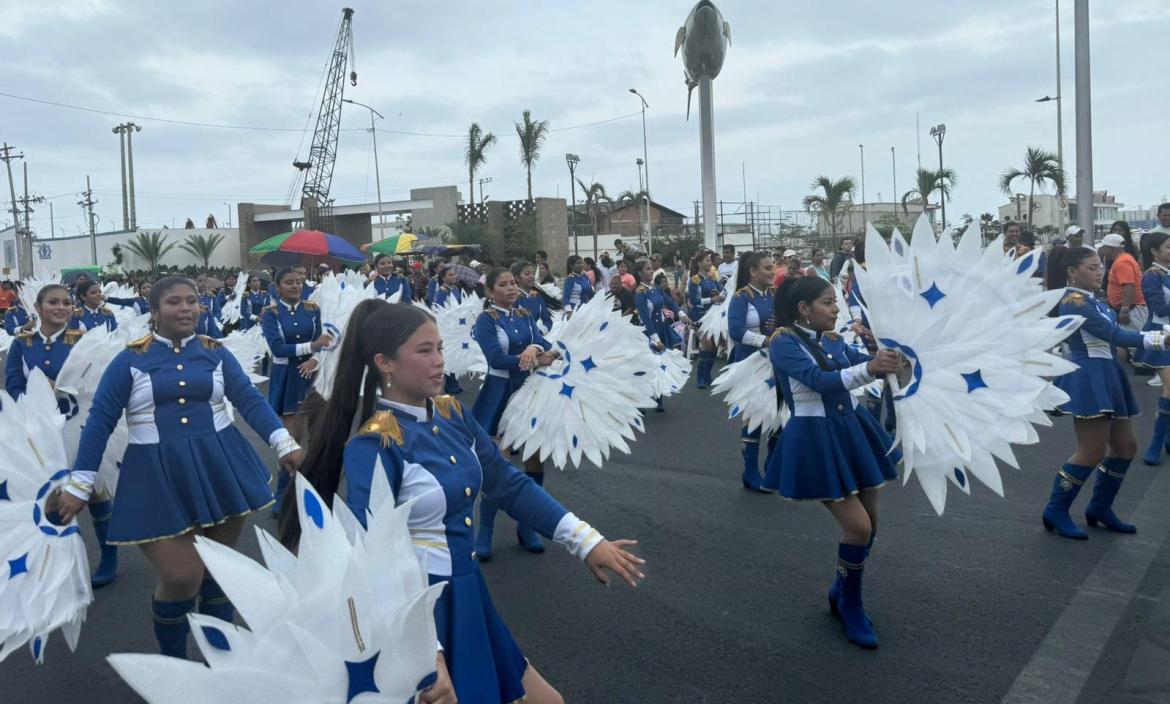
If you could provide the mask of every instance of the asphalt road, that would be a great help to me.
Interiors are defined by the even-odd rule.
[[[494,560],[483,567],[497,606],[533,665],[572,702],[997,702],[1001,701],[1146,703],[1170,701],[1170,553],[1164,505],[1154,501],[1170,484],[1169,470],[1135,465],[1116,505],[1125,518],[1143,508],[1152,519],[1135,538],[1092,531],[1088,543],[1060,539],[1043,531],[1039,517],[1054,473],[1072,449],[1071,421],[1063,419],[1041,434],[1041,444],[1017,449],[1021,470],[1003,469],[1006,499],[976,485],[969,497],[952,489],[945,516],[936,516],[915,481],[884,490],[879,538],[866,577],[866,604],[882,643],[879,651],[865,652],[846,642],[823,597],[833,576],[837,530],[825,508],[747,492],[741,488],[738,430],[718,400],[689,386],[680,397],[668,399],[666,414],[651,413],[633,452],[604,466],[551,473],[545,488],[610,538],[637,537],[648,577],[641,588],[601,587],[580,563],[554,544],[540,557],[519,551],[507,517],[497,523]],[[118,581],[97,593],[75,654],[54,636],[42,667],[20,651],[0,665],[0,702],[136,702],[104,659],[110,652],[155,652],[148,611],[153,575],[139,552],[124,549]],[[1139,378],[1134,386],[1144,409],[1152,409],[1156,393]],[[1140,443],[1152,424],[1152,412],[1137,421]],[[258,555],[250,530],[240,548]],[[270,531],[273,523],[262,516],[256,522]]]

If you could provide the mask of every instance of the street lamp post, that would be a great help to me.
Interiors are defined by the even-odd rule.
[[[379,233],[380,237],[385,237],[383,206],[382,196],[380,188],[380,175],[376,137],[375,120],[375,116],[379,119],[384,119],[384,116],[372,107],[351,99],[342,99],[345,102],[366,108],[370,113],[370,130],[374,155],[378,209]]]
[[[859,144],[860,159],[861,177],[862,203],[862,218],[863,222],[862,227],[864,232],[865,225],[868,221],[867,214],[867,207],[865,181],[864,145]]]
[[[946,193],[944,189],[942,180],[943,174],[943,142],[946,132],[946,125],[941,123],[931,128],[930,135],[934,138],[938,145],[939,161],[939,179],[938,183],[940,192],[941,216],[941,228],[944,232],[946,227],[945,206]],[[924,213],[926,206],[926,199],[924,195]]]
[[[1061,171],[1064,172],[1062,114],[1063,115],[1062,100],[1061,52],[1059,0],[1055,0],[1056,36],[1056,93],[1055,97],[1047,95],[1035,101],[1039,103],[1055,101],[1057,110],[1057,156]],[[1058,189],[1058,231],[1063,232],[1065,225],[1066,206],[1061,206],[1059,198],[1065,196],[1065,189]]]
[[[227,214],[226,227],[230,229],[231,227],[231,213],[230,204],[227,202],[222,202],[224,203]]]
[[[112,128],[112,132],[119,135],[120,141],[120,159],[121,177],[122,195],[123,229],[128,232],[130,228],[129,209],[127,191],[126,160],[126,129],[124,125],[120,124]]]
[[[573,247],[575,255],[579,254],[578,244],[573,222],[575,218],[576,213],[575,209],[576,205],[575,194],[575,169],[580,160],[578,156],[568,152],[565,157],[570,173],[572,208],[570,212],[569,225],[569,234],[573,241]]]
[[[645,186],[644,186],[646,205],[646,212],[645,216],[646,220],[645,229],[647,241],[647,255],[653,255],[653,242],[651,216],[651,206],[647,143],[647,136],[645,116],[645,112],[648,107],[648,103],[642,95],[634,88],[630,88],[629,92],[635,95],[640,99],[642,106],[641,110],[643,133],[643,144],[644,150],[643,159],[645,171]]]
[[[895,146],[890,146],[891,158],[892,180],[892,201],[895,203],[894,208],[894,217],[897,218],[897,206],[898,194],[896,186],[896,159]]]

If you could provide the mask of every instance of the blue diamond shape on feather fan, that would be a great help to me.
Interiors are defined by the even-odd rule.
[[[918,294],[925,299],[931,308],[932,308],[942,299],[947,295],[941,291],[933,281],[930,288]]]
[[[9,578],[10,580],[23,573],[27,573],[28,571],[27,563],[28,553],[27,553],[13,560],[8,560],[9,569],[10,573]]]
[[[587,373],[593,369],[597,368],[598,365],[593,361],[591,356],[581,361],[581,365]]]
[[[304,510],[306,514],[318,529],[323,529],[324,523],[324,514],[323,509],[318,499],[307,489],[303,491],[303,498]]]
[[[380,652],[377,652],[370,659],[360,662],[345,661],[348,678],[347,702],[351,702],[357,696],[364,693],[380,693],[375,680],[374,672]]]
[[[9,481],[5,480],[0,483],[0,500],[5,501],[10,501],[10,497],[8,491],[8,482]]]
[[[976,390],[982,388],[988,388],[988,386],[983,379],[979,370],[974,371],[976,372],[961,374],[967,385],[967,392],[972,393]]]
[[[667,366],[664,364],[660,364],[659,367],[661,371],[667,371]]]
[[[210,645],[215,648],[222,651],[231,651],[231,646],[224,632],[218,628],[210,626],[202,626],[201,630]]]
[[[562,382],[562,386],[559,393],[571,399],[575,387],[566,383]]]
[[[465,341],[465,342],[462,343],[462,349],[469,349],[469,347],[470,343]]]
[[[467,319],[465,318],[459,318],[458,321],[458,325],[463,326],[467,324]]]
[[[954,473],[960,487],[965,487],[967,482],[965,474],[959,468],[955,468]]]
[[[774,377],[773,377],[766,379],[766,385],[770,388],[775,388],[777,383]]]

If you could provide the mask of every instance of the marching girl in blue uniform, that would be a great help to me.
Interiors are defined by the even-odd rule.
[[[570,255],[567,260],[567,275],[563,283],[562,298],[562,304],[567,316],[577,307],[590,301],[594,294],[594,288],[585,272],[585,262],[579,255]]]
[[[441,650],[437,654],[438,679],[419,701],[497,704],[522,700],[530,704],[562,703],[562,698],[528,662],[494,607],[479,566],[471,520],[477,495],[489,496],[513,516],[567,547],[602,583],[609,583],[607,569],[634,587],[642,577],[642,560],[626,550],[634,541],[609,541],[563,507],[505,459],[475,415],[450,396],[436,396],[442,389],[444,368],[441,337],[431,316],[414,306],[366,300],[353,311],[340,352],[337,381],[313,431],[306,476],[327,502],[334,499],[343,475],[347,486],[346,503],[364,524],[368,509],[374,471],[384,471],[398,505],[413,501],[407,523],[420,561],[427,567],[430,583],[447,583],[434,609]],[[292,547],[299,535],[296,512],[289,510],[282,521],[282,540]],[[351,437],[351,428],[358,412],[361,429]]]
[[[688,318],[680,312],[672,298],[658,286],[653,284],[654,270],[649,260],[641,259],[634,264],[639,281],[634,298],[639,322],[643,327],[651,348],[657,352],[663,352],[669,348],[675,348],[681,345],[681,340],[671,327],[665,315],[665,310],[671,310],[673,315],[689,322]],[[657,397],[655,411],[664,412],[662,397]]]
[[[216,295],[213,311],[217,317],[220,315],[226,303],[235,299],[235,288],[238,282],[238,273],[232,272],[225,275],[223,286]]]
[[[302,277],[291,268],[285,268],[278,271],[275,277],[279,299],[264,310],[261,316],[261,326],[272,357],[272,363],[268,391],[268,402],[277,415],[283,419],[293,436],[298,440],[303,437],[303,424],[294,420],[301,409],[301,405],[311,388],[318,361],[312,354],[333,341],[323,330],[320,312],[316,304],[301,300]],[[291,478],[288,473],[280,473],[275,494],[277,502],[273,509],[274,514],[278,512]]]
[[[152,285],[152,281],[142,281],[137,285],[136,289],[138,296],[131,298],[109,297],[104,300],[108,303],[124,307],[133,307],[136,313],[143,314],[149,312],[149,300],[150,290]]]
[[[479,423],[491,437],[499,437],[498,425],[511,395],[521,387],[533,368],[550,365],[556,358],[555,353],[548,352],[551,346],[542,336],[533,317],[526,308],[515,306],[520,294],[515,277],[506,269],[496,267],[490,270],[484,279],[490,307],[477,318],[472,334],[484,354],[488,368],[488,374],[471,411]],[[490,559],[494,522],[498,504],[486,495],[480,504],[480,524],[475,547],[482,560]],[[525,550],[535,553],[544,552],[544,547],[535,528],[518,522],[517,539]],[[535,455],[525,462],[525,473],[539,486],[543,486],[544,475],[542,461]]]
[[[224,337],[218,321],[211,310],[202,304],[200,304],[200,313],[198,322],[196,328],[196,334],[207,336],[216,339]]]
[[[775,296],[774,317],[777,327],[768,346],[769,358],[791,416],[768,463],[763,487],[777,490],[785,499],[823,502],[841,527],[842,537],[838,547],[837,578],[828,593],[830,608],[843,623],[848,640],[864,648],[877,648],[877,639],[863,606],[862,577],[877,525],[879,487],[898,476],[895,467],[901,453],[891,453],[892,439],[865,408],[859,406],[849,391],[900,369],[902,360],[897,352],[882,349],[872,358],[849,347],[834,331],[838,310],[835,293],[829,282],[818,277],[794,277],[786,279]]]
[[[66,523],[89,501],[96,473],[110,435],[125,411],[130,441],[122,462],[108,538],[112,544],[138,544],[159,575],[152,601],[155,634],[162,654],[184,659],[189,628],[186,616],[198,606],[199,612],[231,622],[235,611],[215,581],[208,577],[193,544],[195,534],[230,546],[235,544],[245,524],[245,515],[270,505],[273,496],[268,487],[269,471],[245,437],[234,427],[224,401],[228,400],[251,427],[275,450],[284,469],[295,472],[305,456],[231,354],[216,341],[194,335],[199,309],[195,283],[188,278],[169,276],[156,280],[150,296],[154,332],[129,344],[105,370],[83,430],[72,477],[60,497],[60,513]]]
[[[687,300],[690,307],[690,318],[698,323],[712,304],[721,302],[724,298],[723,290],[717,279],[711,276],[711,265],[713,253],[709,250],[702,250],[691,260],[690,277],[687,287]],[[715,343],[707,338],[700,342],[699,359],[696,382],[699,389],[706,389],[712,383],[712,370],[715,358]]]
[[[48,284],[38,292],[35,308],[39,323],[37,328],[20,333],[12,343],[8,353],[5,372],[5,390],[14,398],[22,396],[26,389],[28,376],[34,368],[40,369],[53,384],[73,348],[84,333],[78,329],[66,329],[73,312],[73,298],[69,289],[61,284]],[[97,569],[91,577],[92,588],[101,588],[112,582],[116,576],[118,549],[106,541],[112,507],[112,501],[106,495],[94,498],[89,507],[97,540],[101,551],[101,558]],[[76,405],[68,398],[60,394],[58,400],[61,412],[68,417],[76,413]]]
[[[198,289],[200,305],[217,315],[218,311],[216,308],[216,293],[208,286],[208,278],[205,273],[201,273],[195,279]]]
[[[9,335],[14,336],[30,322],[30,316],[20,300],[19,300],[4,314],[4,329]]]
[[[766,349],[773,326],[773,306],[774,292],[771,286],[774,276],[774,261],[766,251],[753,251],[741,255],[739,263],[734,295],[728,305],[728,326],[729,336],[733,344],[729,357],[729,363],[739,362]],[[749,432],[746,426],[741,429],[741,452],[744,463],[742,482],[745,489],[768,493],[761,485],[761,477],[759,467],[760,429]],[[774,446],[775,439],[774,435],[769,441],[769,453]]]
[[[82,302],[74,311],[68,327],[72,329],[77,329],[83,332],[101,327],[111,330],[117,329],[117,322],[111,310],[105,306],[99,283],[91,280],[87,280],[77,285],[75,296]]]
[[[463,289],[459,286],[454,268],[444,263],[439,269],[435,280],[439,282],[432,297],[432,305],[437,307],[446,305],[448,301],[453,298],[456,302],[462,302]],[[444,394],[461,394],[463,390],[455,374],[446,374],[444,385]]]
[[[520,261],[512,265],[511,272],[517,283],[520,293],[517,303],[528,310],[532,317],[540,323],[547,332],[552,326],[552,312],[562,310],[561,302],[550,296],[536,284],[535,266],[528,262]]]
[[[1141,250],[1147,270],[1142,279],[1141,285],[1149,315],[1142,332],[1161,331],[1164,326],[1170,324],[1170,236],[1162,232],[1150,232],[1141,237]],[[1133,363],[1154,369],[1162,383],[1152,437],[1143,458],[1145,463],[1152,466],[1161,463],[1162,454],[1167,450],[1167,441],[1170,437],[1170,352],[1138,348]]]
[[[1070,400],[1058,410],[1073,416],[1078,447],[1055,478],[1049,502],[1043,512],[1043,525],[1063,537],[1084,540],[1089,536],[1070,519],[1069,509],[1083,485],[1097,469],[1093,495],[1085,510],[1086,520],[1090,526],[1101,524],[1109,530],[1121,533],[1136,533],[1136,527],[1123,521],[1113,512],[1112,505],[1136,452],[1136,440],[1130,419],[1140,413],[1127,376],[1116,357],[1115,346],[1164,349],[1166,338],[1158,331],[1140,332],[1126,330],[1118,325],[1112,308],[1092,293],[1101,287],[1103,276],[1101,261],[1093,249],[1078,247],[1053,251],[1048,262],[1049,289],[1065,288],[1066,292],[1057,309],[1059,315],[1079,315],[1085,317],[1081,327],[1062,342],[1062,356],[1078,365],[1077,371],[1055,378],[1054,384],[1070,396]]]
[[[272,303],[272,298],[269,293],[264,287],[261,277],[256,274],[251,274],[248,279],[247,288],[241,302],[241,319],[240,326],[242,330],[247,330],[259,323],[261,312]]]
[[[387,298],[401,291],[400,302],[410,302],[413,298],[413,288],[409,280],[395,273],[393,258],[390,254],[381,253],[374,260],[376,275],[367,283],[367,287],[373,286],[379,296]]]

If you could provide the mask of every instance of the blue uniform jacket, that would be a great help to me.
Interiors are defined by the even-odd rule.
[[[644,333],[652,343],[662,343],[667,349],[682,342],[671,328],[669,321],[665,318],[664,311],[670,309],[678,320],[679,310],[671,296],[657,286],[640,283],[635,292],[635,303],[638,315],[638,319],[644,329]]]
[[[271,305],[273,299],[267,291],[260,291],[254,292],[249,290],[244,293],[241,303],[241,328],[247,330],[259,322],[260,316],[264,309]]]
[[[1170,324],[1170,271],[1155,263],[1142,277],[1141,286],[1149,314],[1148,320],[1144,329],[1151,330],[1159,330],[1163,325]]]
[[[428,280],[426,298],[428,305],[434,305],[437,297],[437,293],[441,284],[438,277],[434,276]]]
[[[7,311],[4,316],[4,329],[10,335],[15,336],[21,328],[27,324],[30,320],[29,315],[25,308],[19,303]]]
[[[1116,324],[1116,315],[1110,306],[1085,290],[1069,287],[1058,307],[1059,315],[1079,315],[1084,317],[1084,323],[1061,344],[1064,358],[1074,361],[1088,358],[1114,359],[1116,346],[1143,348],[1145,339],[1142,333],[1125,329]]]
[[[73,346],[81,337],[83,333],[76,329],[63,329],[51,337],[47,337],[39,330],[31,330],[18,334],[11,344],[5,364],[5,391],[14,398],[21,396],[26,390],[28,376],[34,368],[39,368],[49,380],[55,380]]]
[[[404,277],[394,274],[388,277],[377,276],[367,283],[367,287],[373,286],[379,296],[386,298],[393,295],[399,291],[403,292],[399,302],[408,303],[413,299],[413,288],[409,280]]]
[[[223,337],[221,329],[216,318],[209,309],[201,305],[200,312],[195,331],[196,335],[202,335],[217,339]]]
[[[130,307],[134,308],[136,312],[140,314],[149,312],[149,300],[142,296],[130,298],[108,297],[104,300],[108,303],[124,307]]]
[[[83,332],[104,326],[109,330],[116,330],[117,322],[109,308],[103,306],[95,310],[91,310],[84,306],[80,306],[75,309],[67,327],[80,330]]]
[[[376,411],[344,448],[343,464],[347,487],[346,503],[364,526],[367,518],[373,473],[380,468],[385,472],[397,506],[417,497],[407,522],[415,549],[432,576],[449,577],[477,570],[473,524],[476,496],[482,492],[517,520],[562,543],[582,559],[602,538],[597,532],[570,513],[506,459],[473,415],[451,396],[434,397],[425,409],[379,401]]]
[[[770,333],[769,322],[773,313],[773,289],[770,287],[763,291],[748,285],[737,291],[728,304],[728,328],[729,336],[737,348],[744,347],[748,353],[757,349],[766,347]]]
[[[551,328],[552,322],[551,313],[546,302],[538,289],[532,289],[526,294],[522,293],[517,301],[517,304],[528,310],[531,315],[539,322],[543,323],[546,329]]]
[[[585,273],[567,275],[565,280],[562,295],[563,306],[566,311],[570,311],[582,304],[589,302],[594,295],[593,287]]]
[[[450,288],[445,285],[440,285],[436,290],[433,296],[433,301],[432,305],[437,306],[446,305],[448,299],[452,297],[458,302],[462,302],[463,294],[462,289],[458,287]]]
[[[323,334],[320,311],[315,304],[308,302],[298,303],[292,306],[282,300],[265,309],[261,317],[261,323],[265,339],[271,351],[273,364],[278,365],[290,364],[298,365],[308,360],[312,355],[311,343]]]
[[[708,276],[703,276],[696,274],[691,276],[687,288],[687,301],[691,308],[691,317],[697,320],[705,313],[712,303],[713,297],[723,292],[722,288],[716,280]]]
[[[535,344],[547,351],[551,347],[537,327],[535,318],[524,308],[514,308],[510,310],[495,306],[479,315],[473,329],[473,337],[483,352],[489,369],[488,374],[492,376],[525,379],[529,372],[521,370],[519,364],[520,354],[528,347]]]
[[[775,377],[782,391],[785,402],[794,417],[822,417],[853,413],[857,402],[850,390],[874,381],[866,368],[870,357],[848,346],[840,336],[832,332],[824,333],[818,338],[810,331],[804,331],[823,350],[827,363],[833,370],[823,370],[793,330],[783,329],[772,336],[768,349]]]

